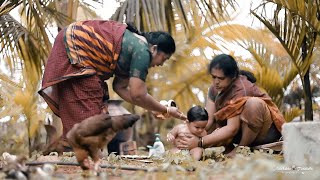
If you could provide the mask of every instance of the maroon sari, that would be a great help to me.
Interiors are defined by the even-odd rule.
[[[106,93],[105,83],[104,80],[109,79],[113,74],[114,69],[120,53],[123,34],[127,25],[112,21],[104,21],[94,20],[92,21],[86,21],[79,23],[74,23],[65,29],[60,31],[56,37],[54,45],[50,54],[46,65],[42,82],[42,87],[39,92],[53,112],[62,119],[64,136],[71,129],[73,125],[93,115],[101,113],[103,106],[103,98]],[[68,31],[72,27],[81,31]]]

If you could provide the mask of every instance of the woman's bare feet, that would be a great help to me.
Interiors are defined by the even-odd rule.
[[[234,158],[236,154],[236,149],[238,148],[235,148],[229,152],[225,154],[225,157],[232,158]]]

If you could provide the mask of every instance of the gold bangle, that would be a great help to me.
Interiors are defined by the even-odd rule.
[[[181,113],[179,117],[181,119],[183,115],[183,113]]]
[[[164,116],[167,118],[170,116],[169,111],[170,113],[169,108],[170,107],[166,107],[166,114]]]
[[[204,146],[204,141],[202,137],[201,139],[201,148],[205,147]]]
[[[198,143],[198,147],[202,147],[202,137],[200,137]]]

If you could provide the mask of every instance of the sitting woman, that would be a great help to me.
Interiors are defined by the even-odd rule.
[[[248,77],[241,75],[237,64],[233,57],[229,55],[221,54],[214,58],[209,65],[209,72],[212,76],[213,82],[209,89],[206,107],[209,117],[207,126],[206,127],[209,134],[201,138],[187,136],[180,140],[175,141],[177,147],[181,149],[192,149],[200,145],[204,147],[219,146],[223,145],[227,147],[226,153],[230,156],[235,155],[235,149],[232,144],[237,144],[240,146],[254,146],[277,141],[281,136],[281,129],[285,121],[281,113],[277,107],[272,101],[269,95],[259,89],[254,83],[250,82]]]

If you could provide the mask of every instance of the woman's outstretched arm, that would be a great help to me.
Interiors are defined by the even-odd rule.
[[[203,143],[202,141],[202,146],[205,147],[217,146],[219,144],[225,144],[229,139],[234,137],[236,135],[240,128],[240,120],[239,116],[235,116],[235,117],[228,119],[227,125],[222,127],[203,137],[202,136]],[[192,136],[185,136],[187,137],[183,137],[178,141],[180,142],[176,142],[176,146],[181,149],[192,149],[196,147],[198,147],[200,139],[200,138]]]
[[[217,125],[214,119],[214,116],[213,115],[216,111],[216,107],[214,102],[209,98],[208,97],[206,105],[206,109],[208,113],[208,122],[206,126],[206,130],[209,134],[210,133],[216,129],[217,127]]]
[[[162,105],[147,92],[147,88],[145,82],[138,78],[134,77],[129,78],[125,78],[115,77],[114,81],[113,82],[113,88],[116,93],[127,102],[134,104],[146,109],[163,113],[169,113],[170,116],[180,119],[186,119],[186,116],[181,113],[176,107],[171,107],[167,108],[167,107]]]

